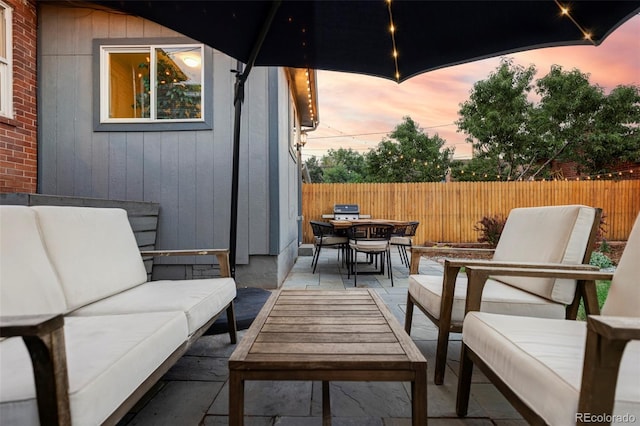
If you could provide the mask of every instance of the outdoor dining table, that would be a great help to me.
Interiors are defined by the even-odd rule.
[[[395,226],[405,226],[410,223],[407,221],[396,220],[386,219],[356,219],[352,220],[330,220],[329,223],[337,230],[344,230],[350,228],[351,226],[361,224],[366,225],[387,224]]]

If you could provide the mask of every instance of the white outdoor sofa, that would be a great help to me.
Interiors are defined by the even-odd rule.
[[[0,425],[46,425],[63,424],[86,425],[115,424],[161,377],[208,328],[221,313],[227,312],[231,342],[236,342],[235,316],[232,308],[237,286],[229,275],[228,250],[149,252],[144,255],[201,254],[216,255],[220,266],[221,278],[194,280],[147,282],[147,274],[125,211],[120,209],[41,206],[0,206],[0,400]]]

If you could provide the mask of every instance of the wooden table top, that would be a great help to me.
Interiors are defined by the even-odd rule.
[[[396,220],[386,219],[367,219],[345,220],[334,220],[329,221],[334,228],[339,229],[343,229],[348,228],[356,224],[388,224],[396,226],[405,226],[410,223],[407,221]]]
[[[300,372],[314,370],[363,370],[367,369],[396,370],[426,370],[426,360],[377,293],[373,290],[360,289],[336,291],[308,290],[286,290],[274,292],[229,359],[229,368],[233,370],[296,370]]]

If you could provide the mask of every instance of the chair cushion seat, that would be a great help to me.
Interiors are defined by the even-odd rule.
[[[547,424],[575,424],[582,373],[586,334],[586,323],[582,321],[571,321],[499,315],[482,312],[470,312],[464,320],[463,341],[475,353],[515,392],[522,401],[543,417]],[[614,415],[634,415],[637,420],[640,416],[640,341],[633,341],[628,344],[622,359],[616,391]]]
[[[322,246],[324,246],[346,244],[348,240],[347,237],[337,236],[326,236],[322,237],[315,237],[315,244],[318,245],[322,244]]]
[[[488,279],[483,291],[481,311],[512,315],[531,316],[560,319],[565,318],[565,306],[491,279]],[[418,275],[411,274],[409,278],[409,292],[414,299],[435,318],[439,318],[442,295],[443,280],[441,276]],[[464,316],[467,282],[466,276],[457,276],[451,320],[453,324],[462,324]]]
[[[386,251],[389,246],[389,241],[385,240],[350,240],[349,244],[351,248],[358,251],[373,252],[379,252]]]
[[[209,279],[171,281],[167,280],[148,282],[103,300],[91,304],[70,313],[75,316],[123,314],[174,311],[184,312],[188,321],[189,335],[191,335],[200,328],[217,313],[222,311],[236,296],[236,288],[235,281],[231,278],[215,278]]]
[[[394,236],[395,237],[391,237],[390,242],[391,244],[396,245],[400,245],[411,246],[412,244],[412,239],[408,237]]]
[[[143,314],[84,317],[65,317],[65,344],[68,367],[71,420],[74,425],[99,425],[154,371],[187,340],[187,324],[183,312],[160,312]],[[28,353],[21,338],[10,338],[0,342],[0,375],[2,382],[0,389],[0,425],[39,425],[34,380]]]

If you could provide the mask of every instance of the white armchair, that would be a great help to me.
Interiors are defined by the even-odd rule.
[[[530,423],[555,425],[628,423],[640,419],[640,292],[640,214],[636,221],[618,266],[614,274],[600,272],[479,267],[468,267],[469,283],[467,297],[467,315],[464,320],[463,339],[456,411],[459,416],[466,415],[470,394],[473,365],[477,365],[515,407]],[[508,316],[477,311],[480,305],[482,289],[489,276],[528,276],[570,278],[590,281],[611,278],[611,286],[600,316],[589,316],[587,321]]]
[[[444,381],[449,337],[450,332],[461,332],[464,316],[467,279],[458,275],[461,268],[473,265],[496,266],[512,266],[556,268],[571,265],[577,269],[593,269],[588,264],[600,222],[601,209],[578,205],[522,208],[513,209],[509,215],[497,246],[490,261],[451,259],[445,261],[444,277],[419,275],[418,266],[420,257],[438,249],[423,247],[413,247],[405,323],[405,329],[409,334],[411,330],[414,304],[439,328],[434,375],[434,382],[441,385]],[[489,278],[485,287],[480,310],[488,312],[548,318],[575,318],[581,297],[586,298],[589,313],[598,313],[595,292],[579,285],[575,279],[557,279],[553,277],[518,277]]]

